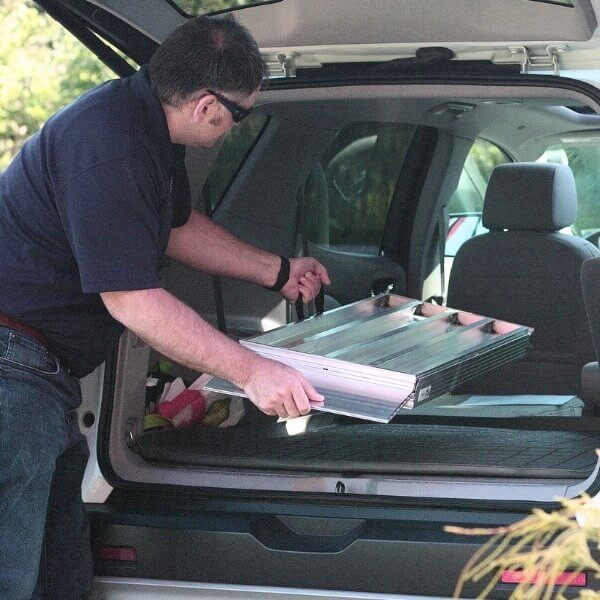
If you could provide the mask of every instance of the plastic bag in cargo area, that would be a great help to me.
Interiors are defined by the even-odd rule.
[[[166,384],[162,394],[151,412],[144,417],[144,430],[168,429],[189,427],[200,424],[205,426],[226,427],[237,425],[244,415],[244,406],[242,398],[233,398],[224,394],[199,392],[204,382],[203,376],[198,379],[188,389],[180,377]]]

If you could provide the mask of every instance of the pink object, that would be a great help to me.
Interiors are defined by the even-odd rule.
[[[188,427],[202,420],[206,410],[206,401],[203,395],[199,391],[188,389],[182,392],[171,401],[160,402],[157,407],[155,412],[171,421],[175,427]]]
[[[137,559],[137,553],[136,548],[132,547],[101,546],[99,549],[99,557],[103,560],[110,560],[128,562],[135,562]]]
[[[587,586],[587,574],[584,572],[576,574],[572,572],[564,572],[552,577],[536,572],[526,572],[522,570],[507,570],[502,573],[501,580],[502,583],[510,583],[517,584],[523,582],[532,584],[539,583],[551,583],[555,585],[567,585],[577,587],[583,587]]]

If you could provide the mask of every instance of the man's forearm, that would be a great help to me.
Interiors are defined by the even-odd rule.
[[[201,318],[190,308],[163,289],[151,289],[134,291],[101,293],[102,298],[111,315],[162,354],[190,368],[220,376],[243,388],[249,379],[259,357],[219,332]]]
[[[256,247],[241,240],[200,213],[193,210],[189,220],[183,227],[172,229],[167,252],[168,256],[204,272],[241,279],[264,286],[270,286],[275,283],[281,264],[279,257]]]

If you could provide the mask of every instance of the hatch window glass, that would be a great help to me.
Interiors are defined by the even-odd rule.
[[[388,211],[415,127],[402,124],[371,122],[357,122],[349,125],[339,132],[311,173],[305,188],[306,210],[306,234],[310,242],[339,250],[365,254],[379,254]]]
[[[457,188],[450,199],[448,206],[449,220],[445,251],[446,256],[454,257],[464,242],[473,237],[487,231],[482,224],[482,213],[485,194],[492,172],[496,166],[511,161],[510,157],[498,146],[484,139],[476,139],[466,159]]]
[[[215,209],[227,191],[267,125],[268,116],[258,113],[253,113],[229,131],[226,136],[215,160],[212,165],[200,196],[195,203],[195,208],[203,213],[209,201],[211,208]]]
[[[588,240],[597,245],[600,237],[600,204],[598,200],[600,193],[600,144],[596,133],[594,138],[586,140],[583,136],[579,139],[575,138],[571,141],[551,146],[538,158],[537,162],[558,163],[568,165],[573,172],[576,184],[578,204],[577,217],[575,223],[569,228],[562,231]]]
[[[203,14],[213,14],[226,11],[237,10],[263,4],[268,4],[281,1],[282,0],[166,0],[173,5],[186,15],[191,17]]]

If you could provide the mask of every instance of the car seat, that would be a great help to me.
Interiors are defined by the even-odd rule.
[[[462,245],[455,257],[450,278],[447,302],[448,306],[532,327],[531,348],[523,358],[498,369],[461,387],[459,393],[482,394],[581,394],[581,370],[584,364],[594,359],[594,350],[586,316],[580,279],[580,269],[584,260],[600,255],[598,248],[585,240],[558,231],[573,224],[576,216],[577,201],[574,177],[569,167],[561,164],[529,163],[500,164],[493,172],[486,193],[483,211],[483,224],[489,232],[471,239]]]

